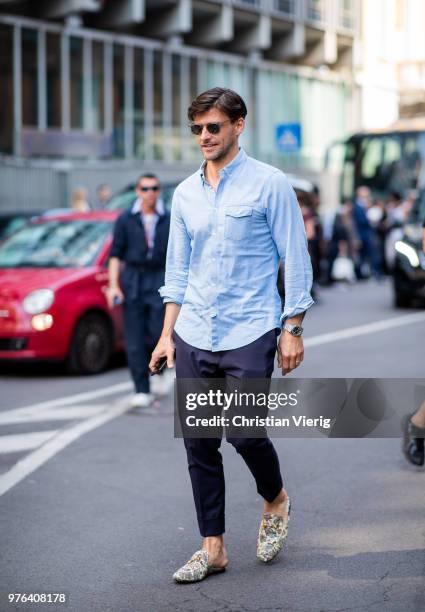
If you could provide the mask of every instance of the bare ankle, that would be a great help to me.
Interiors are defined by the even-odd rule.
[[[286,493],[285,489],[282,489],[278,495],[272,503],[275,504],[277,504],[285,502],[287,497],[287,493]]]
[[[272,507],[277,506],[285,502],[287,497],[287,493],[286,493],[285,489],[282,489],[276,497],[270,502],[269,503],[266,499],[263,504],[267,507]]]
[[[224,539],[222,535],[218,536],[209,536],[204,538],[203,543],[203,547],[204,549],[213,551],[218,552],[224,548]]]

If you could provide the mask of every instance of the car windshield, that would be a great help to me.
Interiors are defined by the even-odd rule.
[[[136,199],[136,195],[133,188],[129,190],[116,195],[112,197],[107,204],[106,208],[109,210],[124,210],[130,208]]]
[[[21,227],[30,221],[30,217],[26,216],[21,216],[17,215],[4,218],[0,218],[0,241],[4,240],[11,235]]]
[[[112,224],[106,221],[80,220],[53,220],[48,222],[38,223],[32,223],[22,228],[0,245],[0,268],[29,267],[55,267],[60,268],[89,266],[94,263],[107,237],[112,230]]]

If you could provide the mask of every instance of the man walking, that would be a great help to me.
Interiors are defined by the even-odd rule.
[[[175,353],[177,378],[271,378],[277,347],[278,364],[284,374],[297,367],[303,358],[302,329],[300,325],[305,312],[314,302],[311,298],[312,272],[303,220],[295,195],[284,174],[275,168],[248,157],[237,141],[244,129],[247,110],[243,99],[231,89],[214,88],[199,95],[188,109],[191,131],[197,138],[205,159],[200,169],[177,187],[173,199],[165,282],[159,291],[166,305],[163,331],[150,363],[151,370],[156,371],[161,358],[166,356],[168,368],[173,366]],[[225,529],[224,502],[224,476],[220,448],[221,438],[184,438],[200,533],[203,537],[203,547],[173,575],[177,582],[192,582],[203,579],[211,573],[224,570],[228,562],[223,536]],[[266,438],[228,438],[254,475],[258,493],[264,498],[263,513],[257,545],[257,557],[267,563],[280,552],[286,537],[290,506],[289,497],[283,486],[277,454],[270,440]],[[285,260],[285,305],[283,314],[276,283],[279,260]],[[282,323],[285,327],[276,346]]]
[[[119,303],[123,303],[125,345],[128,361],[136,392],[131,403],[133,407],[143,408],[149,405],[153,398],[150,391],[148,363],[150,354],[161,333],[164,309],[158,290],[164,281],[165,263],[169,229],[169,214],[158,214],[156,206],[160,193],[160,185],[157,177],[151,174],[141,175],[136,186],[137,199],[131,208],[120,215],[115,225],[109,263],[109,284],[107,296],[110,309]],[[122,261],[124,265],[120,279],[120,272]]]

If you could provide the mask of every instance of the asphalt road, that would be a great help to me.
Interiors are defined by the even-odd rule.
[[[171,398],[166,398],[140,416],[126,412],[126,397],[131,390],[127,371],[118,359],[112,370],[92,378],[68,378],[60,369],[8,368],[2,370],[0,406],[0,610],[66,610],[78,612],[247,611],[261,610],[320,612],[351,610],[422,611],[425,607],[425,470],[408,465],[401,455],[399,439],[275,439],[284,478],[293,503],[287,547],[274,563],[266,567],[255,559],[255,543],[262,506],[250,474],[232,448],[224,441],[222,446],[227,484],[227,513],[226,540],[230,561],[228,571],[194,585],[174,585],[170,575],[200,546],[182,440],[174,440]],[[389,283],[366,282],[352,287],[321,289],[320,299],[305,319],[305,361],[291,376],[308,377],[347,377],[424,378],[425,310],[393,310]],[[54,604],[7,604],[7,593],[66,593],[69,600],[65,607]]]

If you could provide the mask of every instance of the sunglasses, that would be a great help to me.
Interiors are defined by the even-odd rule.
[[[190,129],[193,134],[198,136],[202,134],[203,128],[205,126],[210,134],[217,134],[221,131],[221,126],[230,121],[231,120],[227,120],[222,122],[215,122],[204,124],[190,124]]]
[[[145,187],[138,186],[138,190],[143,191],[141,192],[155,191],[153,192],[159,191],[160,187],[159,186]]]

